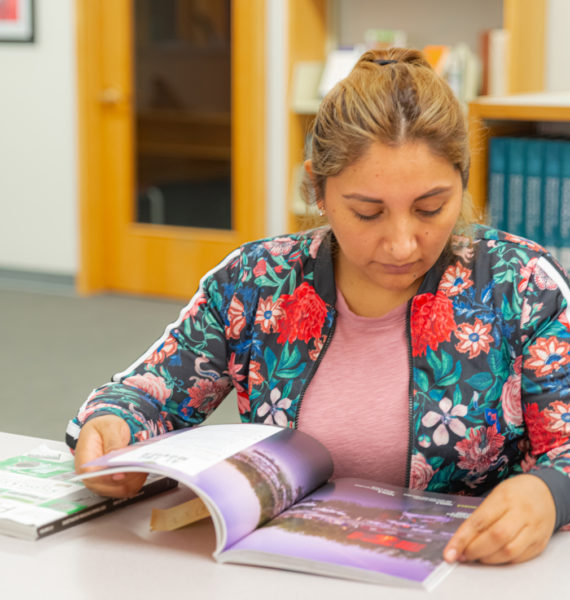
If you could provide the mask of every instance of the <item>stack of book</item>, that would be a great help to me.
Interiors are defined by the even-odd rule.
[[[490,140],[489,152],[488,203],[490,224],[495,227],[532,240],[547,247],[566,269],[570,271],[570,139],[519,137],[495,137]]]

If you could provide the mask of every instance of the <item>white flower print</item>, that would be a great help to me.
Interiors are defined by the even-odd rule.
[[[275,424],[282,427],[287,427],[288,421],[285,411],[291,407],[291,400],[288,398],[281,398],[281,392],[275,387],[270,394],[270,400],[262,404],[258,410],[258,415],[262,417],[267,415],[264,421],[265,424]]]
[[[460,404],[453,406],[452,402],[449,398],[445,397],[439,403],[440,413],[434,411],[430,411],[424,415],[421,422],[426,427],[432,427],[439,423],[432,436],[433,442],[438,446],[447,444],[449,440],[449,435],[448,428],[454,433],[460,437],[464,437],[466,432],[466,425],[457,417],[464,417],[467,413],[467,407]]]

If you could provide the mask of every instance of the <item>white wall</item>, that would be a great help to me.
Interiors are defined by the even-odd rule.
[[[421,48],[428,44],[443,44],[454,45],[465,41],[474,52],[478,51],[479,45],[478,33],[489,28],[502,27],[502,0],[340,0],[339,10],[339,43],[344,44],[362,43],[364,31],[369,28],[384,29],[403,29],[407,34],[407,44],[412,47]]]
[[[77,199],[75,29],[73,0],[36,0],[36,41],[32,44],[0,44],[0,268],[67,274],[75,274],[77,270]]]
[[[546,89],[553,91],[570,90],[570,36],[568,31],[570,24],[570,0],[549,0],[548,4],[546,52]]]

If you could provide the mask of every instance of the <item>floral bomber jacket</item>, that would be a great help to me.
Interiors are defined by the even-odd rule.
[[[473,239],[455,237],[449,257],[440,260],[426,275],[416,295],[409,302],[407,324],[410,362],[408,483],[411,488],[478,495],[488,492],[497,483],[515,473],[531,472],[542,478],[552,491],[557,506],[557,527],[570,522],[570,291],[565,273],[543,248],[527,240],[484,227],[476,227]],[[236,250],[202,279],[199,290],[162,337],[138,361],[107,384],[93,391],[67,429],[67,443],[74,448],[82,424],[94,416],[111,413],[122,416],[130,425],[133,441],[202,422],[235,386],[242,420],[295,427],[303,395],[335,330],[335,289],[330,229],[326,228],[249,243]],[[350,404],[359,400],[346,395],[346,413],[338,417],[350,422]]]

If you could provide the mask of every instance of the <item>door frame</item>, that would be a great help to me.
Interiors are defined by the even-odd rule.
[[[200,277],[230,250],[243,242],[265,236],[266,229],[265,176],[266,171],[265,74],[265,0],[231,0],[232,21],[231,84],[232,104],[232,207],[233,229],[229,231],[143,224],[134,222],[134,191],[131,54],[132,18],[131,0],[76,0],[78,92],[79,261],[77,288],[80,294],[89,294],[107,291],[186,298],[193,293]],[[103,90],[120,90],[113,99]],[[118,207],[115,195],[118,189],[123,199]],[[132,240],[125,250],[125,238]],[[145,281],[152,272],[152,282]]]

